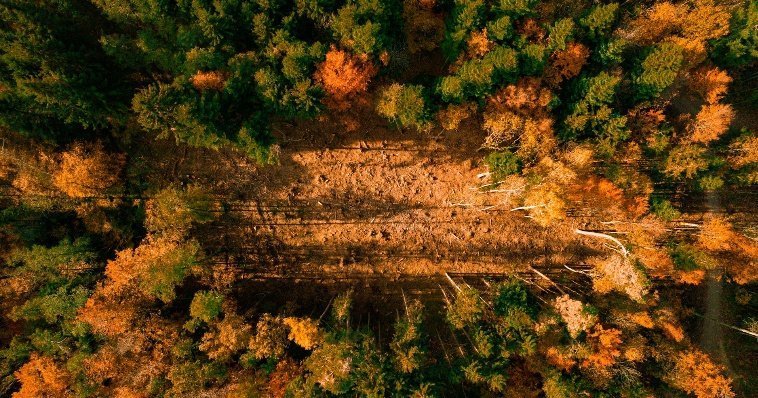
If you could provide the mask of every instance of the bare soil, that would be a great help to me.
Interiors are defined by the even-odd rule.
[[[431,275],[445,272],[502,274],[527,271],[531,265],[546,272],[568,273],[563,264],[581,267],[584,258],[602,249],[601,243],[579,238],[571,230],[588,222],[579,218],[548,228],[539,227],[520,212],[511,212],[513,198],[503,193],[484,193],[478,187],[488,182],[476,176],[488,170],[481,160],[485,154],[479,150],[484,134],[475,120],[466,121],[458,131],[418,133],[394,129],[368,110],[358,110],[320,120],[278,125],[276,129],[279,143],[278,164],[260,167],[232,151],[183,150],[159,149],[171,154],[162,167],[167,173],[151,178],[177,178],[185,183],[199,184],[208,188],[227,204],[227,212],[220,220],[197,231],[207,249],[219,262],[252,272],[276,275],[299,275],[309,273],[415,275]]]

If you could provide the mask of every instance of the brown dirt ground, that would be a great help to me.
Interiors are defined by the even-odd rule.
[[[307,273],[364,273],[428,275],[445,272],[474,273],[507,273],[526,270],[530,264],[545,271],[565,272],[563,264],[579,265],[599,248],[586,246],[570,231],[582,221],[577,218],[549,228],[539,227],[520,212],[509,211],[514,205],[506,193],[481,193],[477,187],[488,182],[476,176],[486,170],[479,147],[484,137],[476,121],[468,121],[456,132],[415,133],[391,128],[371,111],[356,111],[331,118],[280,125],[276,129],[280,145],[278,165],[258,167],[242,156],[228,151],[182,150],[161,166],[168,172],[153,179],[173,175],[185,182],[206,186],[229,204],[229,211],[219,221],[198,230],[203,244],[221,262],[258,273],[288,275]]]

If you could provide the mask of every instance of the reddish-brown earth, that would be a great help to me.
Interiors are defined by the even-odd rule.
[[[167,174],[151,178],[162,178],[172,174],[187,183],[199,184],[211,190],[227,205],[227,212],[215,223],[201,227],[197,232],[207,250],[218,262],[258,274],[297,275],[308,273],[419,275],[440,274],[444,272],[475,273],[508,273],[528,270],[530,265],[545,271],[568,272],[562,265],[581,266],[585,257],[603,249],[600,242],[580,238],[571,232],[586,221],[577,218],[546,228],[538,226],[519,212],[510,211],[515,205],[513,195],[501,192],[486,193],[478,187],[488,182],[477,175],[487,171],[479,147],[484,137],[476,122],[470,121],[455,132],[412,133],[389,128],[385,122],[365,112],[365,116],[341,115],[338,120],[351,120],[351,128],[328,119],[282,126],[286,134],[279,134],[278,165],[258,167],[240,155],[225,151],[188,150],[176,154],[177,160],[165,163]],[[218,179],[219,175],[235,177]]]

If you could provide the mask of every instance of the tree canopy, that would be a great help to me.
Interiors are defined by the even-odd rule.
[[[557,0],[5,0],[0,3],[0,339],[0,397],[203,397],[671,397],[724,398],[756,395],[758,249],[754,200],[758,178],[755,77],[757,1],[674,0],[622,1]]]

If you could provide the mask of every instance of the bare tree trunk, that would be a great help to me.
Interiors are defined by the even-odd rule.
[[[544,274],[534,268],[530,266],[529,268],[536,274],[549,282],[559,290],[562,294],[566,294],[564,290],[557,284]]]
[[[541,204],[537,205],[523,206],[510,209],[510,211],[525,210],[533,209],[534,208],[545,207],[545,204]]]
[[[444,274],[450,283],[457,291],[461,291],[461,289],[453,280],[446,271]]]
[[[619,248],[621,252],[625,257],[629,255],[628,251],[621,241],[614,237],[607,234],[588,231],[581,230],[576,228],[575,233],[582,235],[588,236],[605,239],[614,242]]]

